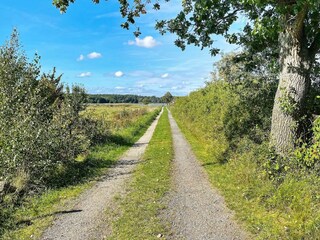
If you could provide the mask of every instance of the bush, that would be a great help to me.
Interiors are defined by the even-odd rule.
[[[303,142],[299,148],[295,150],[295,162],[298,166],[299,168],[303,168],[309,170],[313,170],[317,171],[318,175],[320,172],[320,117],[317,117],[314,122],[313,124],[312,131],[313,136],[311,141],[310,142],[310,143]]]
[[[20,49],[17,31],[14,30],[10,40],[0,50],[0,168],[0,181],[5,181],[11,184],[7,191],[22,192],[29,189],[37,189],[42,186],[42,180],[59,165],[69,161],[73,161],[77,155],[87,150],[90,142],[79,114],[83,107],[85,96],[84,90],[76,86],[67,89],[63,93],[63,87],[60,83],[61,76],[56,77],[55,68],[51,74],[40,74],[40,57],[36,55],[33,61],[29,62],[25,55]]]

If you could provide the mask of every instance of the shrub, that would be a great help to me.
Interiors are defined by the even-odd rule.
[[[72,161],[80,153],[87,150],[90,141],[83,126],[83,122],[80,118],[79,114],[83,107],[83,103],[86,97],[83,89],[75,86],[71,89],[67,88],[63,93],[63,87],[60,83],[61,76],[56,77],[55,68],[51,74],[40,74],[40,57],[36,55],[33,61],[29,62],[24,53],[20,48],[17,31],[14,29],[10,41],[0,48],[0,166],[0,180],[11,183],[11,191],[22,192],[28,189],[42,187],[42,181],[55,167],[68,161]],[[17,180],[23,176],[23,182]],[[19,186],[14,186],[17,181]]]

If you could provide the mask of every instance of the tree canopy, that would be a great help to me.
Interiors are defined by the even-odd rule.
[[[320,48],[320,1],[316,0],[224,0],[220,1],[212,0],[183,0],[182,9],[174,19],[158,21],[155,26],[162,34],[168,32],[176,34],[175,44],[182,49],[191,44],[202,48],[209,48],[212,55],[219,54],[219,48],[214,44],[213,35],[221,35],[230,43],[241,44],[250,57],[258,52],[270,60],[267,67],[277,60],[279,85],[275,98],[272,116],[271,139],[271,144],[280,155],[285,155],[294,148],[304,128],[303,123],[305,116],[305,105],[309,96],[309,91],[316,61]],[[126,29],[135,23],[135,19],[147,13],[148,6],[152,5],[153,9],[160,10],[161,6],[158,0],[143,1],[139,0],[132,1],[120,0],[120,12],[125,21],[121,26]],[[71,2],[73,4],[75,0],[53,0],[54,5],[64,13]],[[233,32],[231,26],[236,23],[240,16],[247,18],[247,24],[238,32]],[[137,36],[141,33],[139,28],[133,33]],[[94,3],[99,3],[99,0],[93,0]]]
[[[170,92],[166,92],[166,93],[162,98],[162,102],[167,103],[167,104],[171,102],[173,99],[173,97],[171,93]]]

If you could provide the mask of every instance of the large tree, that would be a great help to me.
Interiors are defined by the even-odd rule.
[[[184,49],[187,44],[193,44],[202,48],[209,47],[213,56],[220,51],[215,45],[213,39],[213,35],[222,35],[231,43],[236,43],[241,45],[252,53],[262,52],[278,56],[278,60],[280,68],[278,89],[275,98],[272,118],[271,143],[280,155],[285,155],[293,149],[300,132],[302,119],[304,112],[306,100],[311,83],[310,78],[312,68],[316,61],[316,56],[319,52],[320,46],[320,0],[193,0],[183,0],[182,5],[182,10],[175,19],[158,21],[156,27],[162,33],[168,31],[177,35],[176,45]],[[121,5],[120,11],[125,20],[121,27],[127,28],[135,22],[135,18],[146,13],[147,5],[152,4],[154,9],[160,9],[159,0],[137,1],[118,0]],[[240,16],[244,16],[248,23],[239,33],[233,33],[230,28]],[[64,12],[70,4],[76,0],[53,0],[54,4]],[[141,32],[137,29],[134,33],[138,36]],[[92,0],[97,4],[100,0]]]
[[[161,97],[162,101],[163,102],[169,104],[173,99],[173,97],[171,93],[170,92],[166,92],[164,96]]]

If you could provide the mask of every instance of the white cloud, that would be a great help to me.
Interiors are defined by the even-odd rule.
[[[163,74],[162,73],[161,78],[166,78],[170,75],[167,73]]]
[[[125,74],[121,71],[118,71],[114,73],[114,76],[117,77],[121,77]]]
[[[77,61],[83,61],[85,58],[83,54],[81,54],[77,59]]]
[[[95,59],[103,57],[102,56],[102,54],[97,52],[93,52],[91,53],[90,53],[86,56],[90,59]]]
[[[90,77],[92,75],[91,72],[84,72],[76,76],[81,78]]]
[[[142,39],[138,38],[135,38],[135,41],[130,40],[129,42],[128,40],[128,44],[131,45],[135,45],[139,47],[150,48],[152,48],[160,44],[161,43],[157,41],[151,36],[146,36],[146,37]]]
[[[118,86],[116,87],[115,88],[115,89],[120,90],[124,90],[126,88],[124,87]]]

